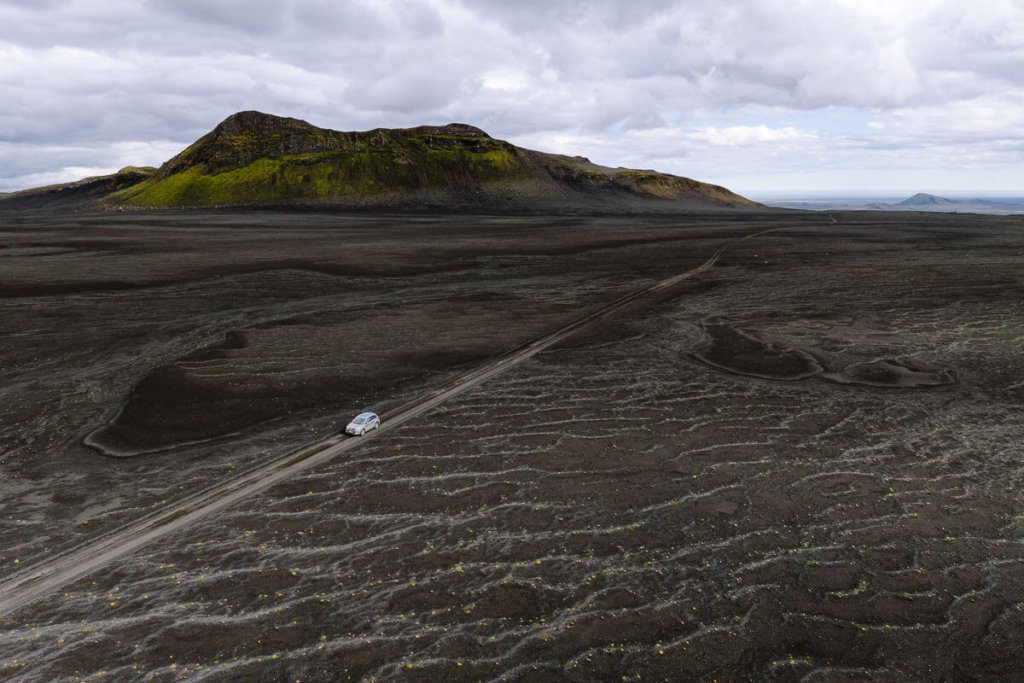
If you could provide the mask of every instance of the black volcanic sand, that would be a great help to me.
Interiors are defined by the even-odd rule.
[[[331,435],[362,409],[383,411],[488,357],[559,327],[624,292],[698,264],[725,238],[751,228],[719,219],[527,218],[462,215],[385,217],[263,212],[55,215],[0,213],[0,442],[0,497],[5,524],[0,525],[0,577],[70,544],[83,540],[240,468]],[[113,462],[101,454],[130,457]]]
[[[413,422],[6,618],[0,673],[9,680],[302,681],[365,680],[718,680],[833,681],[1016,680],[1024,648],[1024,516],[1021,436],[1024,432],[1024,238],[1019,220],[843,214],[835,226],[787,216],[794,228],[733,245],[715,268],[669,297],[606,321]],[[451,355],[393,385],[408,395],[497,346],[545,330],[642,282],[688,268],[741,227],[640,219],[454,219],[422,219],[423,243],[466,240],[503,253],[511,274],[479,255],[465,270],[396,274],[371,281],[340,273],[336,294],[259,287],[238,275],[216,293],[210,275],[192,283],[207,296],[171,304],[187,287],[165,281],[151,288],[178,287],[159,314],[147,289],[104,294],[140,339],[102,344],[85,319],[111,331],[115,314],[75,293],[3,300],[4,311],[22,311],[17,329],[38,334],[37,345],[4,335],[4,390],[25,402],[5,405],[6,485],[22,519],[6,514],[6,558],[41,554],[34,534],[66,537],[30,516],[55,520],[119,499],[91,516],[95,527],[122,518],[253,458],[330,430],[330,412],[304,397],[285,397],[294,412],[188,448],[125,459],[104,458],[73,442],[113,413],[120,399],[152,401],[151,377],[212,387],[217,372],[245,383],[278,361],[299,371],[316,365],[295,346],[335,363],[345,344],[319,350],[349,302],[367,312],[357,334],[381,335],[383,325],[356,292],[392,300],[403,336],[435,315],[455,290],[468,302],[474,289],[508,297],[501,330],[493,307],[465,306],[488,325]],[[286,248],[250,217],[210,218],[207,247],[234,234]],[[380,361],[381,387],[421,361],[401,354]],[[82,498],[57,506],[48,497],[76,475]],[[132,418],[102,434],[140,448]],[[536,316],[533,329],[511,322],[515,310]],[[167,441],[190,438],[178,423],[167,423]],[[46,230],[82,231],[41,225],[32,247],[46,246]],[[406,223],[378,229],[416,240]],[[424,339],[451,346],[440,325]],[[302,393],[302,382],[281,381],[282,392]],[[481,224],[495,228],[491,242],[477,237]],[[24,445],[10,424],[38,437]],[[116,387],[98,390],[104,368]],[[280,332],[291,317],[299,334]]]

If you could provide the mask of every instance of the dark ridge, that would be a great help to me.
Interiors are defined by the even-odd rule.
[[[152,177],[156,173],[156,169],[148,167],[134,167],[128,166],[111,175],[92,177],[70,183],[51,185],[12,193],[0,194],[0,209],[75,209],[89,206],[113,193],[133,186]]]

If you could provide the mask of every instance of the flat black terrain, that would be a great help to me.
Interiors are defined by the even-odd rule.
[[[849,680],[1012,679],[1023,651],[1024,557],[1020,435],[1024,434],[1024,235],[1020,219],[951,215],[782,213],[688,216],[369,215],[252,211],[140,214],[0,213],[0,579],[254,464],[330,435],[361,409],[384,411],[524,341],[543,335],[630,291],[700,264],[730,238],[772,230],[730,246],[711,270],[664,296],[590,326],[571,339],[438,409],[106,570],[9,616],[0,635],[0,678],[31,681],[97,679],[366,680],[676,680],[680,679]]]

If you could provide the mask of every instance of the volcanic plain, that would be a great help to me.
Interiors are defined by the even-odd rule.
[[[349,680],[539,681],[728,680],[817,681],[1019,680],[1024,648],[1024,225],[1019,218],[960,215],[738,211],[673,216],[365,214],[305,210],[0,213],[0,583],[245,469],[333,436],[361,409],[383,413],[638,289],[697,267],[726,244],[713,268],[580,329],[575,335],[430,412],[11,613],[0,615],[0,679],[14,681],[322,681]]]

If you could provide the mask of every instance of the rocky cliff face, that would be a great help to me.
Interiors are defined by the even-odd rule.
[[[343,143],[341,136],[296,119],[276,117],[253,111],[236,113],[226,119],[213,130],[161,167],[159,177],[167,177],[196,165],[202,165],[207,173],[215,174],[247,165],[261,158],[274,158],[310,152],[327,152],[342,148]]]
[[[246,166],[261,159],[276,159],[290,156],[341,153],[353,154],[370,151],[397,155],[400,163],[403,149],[414,141],[435,149],[464,150],[480,153],[513,146],[493,140],[481,130],[470,125],[454,123],[444,126],[426,126],[410,129],[378,129],[367,132],[342,132],[319,128],[301,120],[274,116],[254,111],[247,111],[232,115],[160,169],[159,177],[167,177],[201,164],[206,174],[216,174]]]

